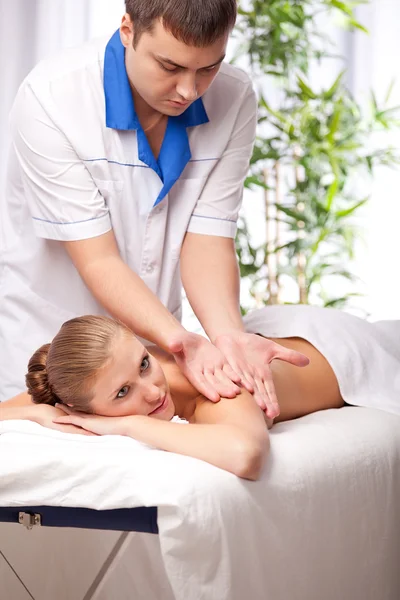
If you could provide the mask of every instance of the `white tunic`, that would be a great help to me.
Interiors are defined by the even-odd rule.
[[[28,358],[42,344],[50,341],[64,321],[77,315],[105,313],[86,287],[59,241],[87,239],[114,230],[121,256],[179,320],[181,312],[180,250],[186,231],[233,238],[255,134],[256,120],[256,99],[249,77],[236,67],[224,64],[209,90],[180,116],[170,118],[158,161],[154,157],[136,115],[124,61],[124,49],[117,31],[110,40],[97,40],[42,62],[31,72],[20,87],[11,115],[12,146],[6,189],[0,200],[0,402],[22,390]]]

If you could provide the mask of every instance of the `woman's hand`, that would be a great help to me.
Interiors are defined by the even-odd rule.
[[[127,429],[127,421],[132,417],[107,417],[75,411],[64,405],[56,404],[59,414],[52,420],[55,426],[73,427],[89,434],[104,435],[126,435]]]
[[[94,435],[94,434],[74,424],[68,424],[56,423],[57,418],[65,415],[65,412],[59,408],[49,405],[39,404],[27,407],[26,416],[21,415],[21,418],[35,422],[45,427],[67,433],[71,433],[85,435]]]

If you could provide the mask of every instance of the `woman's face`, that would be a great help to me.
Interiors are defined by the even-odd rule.
[[[97,414],[105,416],[119,416],[142,415],[150,416],[162,420],[169,420],[175,415],[175,409],[164,373],[158,361],[149,354],[144,346],[138,341],[134,335],[126,332],[117,335],[112,347],[110,360],[97,374],[92,387],[94,395],[90,405],[92,410]]]

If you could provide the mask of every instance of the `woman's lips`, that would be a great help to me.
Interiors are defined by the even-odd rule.
[[[165,407],[167,403],[167,394],[165,394],[161,404],[156,409],[149,413],[149,415],[152,415],[157,414],[162,411]]]

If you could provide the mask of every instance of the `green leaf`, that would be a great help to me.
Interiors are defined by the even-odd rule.
[[[315,99],[318,97],[313,91],[300,76],[297,76],[297,81],[298,85],[303,93],[310,99]]]
[[[259,102],[260,106],[264,108],[280,122],[282,123],[286,123],[286,118],[283,113],[273,109],[272,108],[267,102],[264,97],[261,97]]]
[[[334,199],[338,191],[339,187],[339,182],[337,178],[335,178],[335,179],[329,187],[327,194],[326,201],[326,210],[329,212],[331,209],[333,202]]]
[[[339,211],[338,210],[335,214],[338,219],[341,219],[348,216],[353,214],[358,208],[360,208],[366,204],[370,198],[370,196],[368,196],[351,207],[347,209]]]
[[[346,71],[344,69],[338,76],[331,87],[326,91],[323,94],[323,98],[326,100],[331,100],[334,96],[340,87],[344,75]]]

